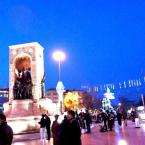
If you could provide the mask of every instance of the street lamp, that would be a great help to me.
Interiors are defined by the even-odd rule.
[[[66,57],[65,53],[61,51],[58,50],[54,52],[53,55],[53,59],[57,61],[58,61],[58,81],[60,81],[60,76],[61,78],[60,74],[61,76],[61,61],[63,61]]]
[[[61,80],[61,61],[63,61],[66,57],[64,52],[58,50],[54,52],[53,55],[54,60],[58,61],[58,82],[56,88],[56,90],[58,94],[58,99],[57,110],[56,110],[58,114],[62,114],[63,110],[63,104],[64,106],[63,101],[63,94],[65,90],[64,91],[64,86]]]

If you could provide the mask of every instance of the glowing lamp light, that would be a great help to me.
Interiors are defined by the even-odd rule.
[[[66,56],[64,52],[58,50],[54,52],[53,52],[52,56],[54,60],[58,61],[58,79],[60,82],[60,78],[61,74],[60,75],[61,71],[61,65],[60,67],[61,61],[63,61],[66,57]]]
[[[63,61],[66,57],[65,53],[61,51],[58,50],[54,52],[53,55],[52,55],[54,60],[59,61]]]

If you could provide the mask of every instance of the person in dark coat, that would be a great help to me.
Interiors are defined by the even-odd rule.
[[[75,118],[75,112],[71,110],[70,109],[67,113],[67,120],[63,121],[62,125],[61,123],[60,136],[60,145],[81,145],[81,130],[78,122]]]
[[[12,144],[13,136],[13,131],[11,127],[7,124],[6,120],[6,116],[4,114],[0,114],[0,145],[11,145]]]
[[[46,138],[45,134],[46,124],[45,114],[42,114],[42,116],[40,122],[39,121],[40,127],[40,138],[42,141],[45,140],[45,136]]]
[[[60,123],[58,123],[58,119],[59,115],[55,115],[54,118],[55,116],[55,120],[53,121],[51,129],[52,133],[53,141],[53,145],[59,145],[59,141],[60,131]]]
[[[48,115],[45,115],[46,122],[46,126],[47,136],[47,140],[50,140],[51,134],[50,128],[51,122],[51,121]]]
[[[90,133],[91,131],[90,125],[92,124],[92,119],[90,114],[88,110],[87,109],[84,117],[84,118],[86,122],[87,132],[85,133]]]
[[[125,126],[127,126],[127,111],[124,109],[123,108],[122,116]]]
[[[122,108],[119,106],[117,109],[117,116],[118,124],[121,128],[122,124]]]
[[[108,116],[105,110],[102,109],[100,110],[103,123],[102,129],[100,129],[104,132],[108,130],[108,124],[107,126],[108,120]]]
[[[114,120],[114,115],[112,111],[107,110],[108,118],[108,127],[110,131],[112,131]]]

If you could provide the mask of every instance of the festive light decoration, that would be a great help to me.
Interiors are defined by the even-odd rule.
[[[69,92],[67,93],[66,94],[64,99],[64,103],[67,108],[72,110],[76,110],[78,108],[79,102],[79,96],[77,92]]]

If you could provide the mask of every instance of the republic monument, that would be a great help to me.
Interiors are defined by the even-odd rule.
[[[15,45],[9,46],[10,51],[9,66],[9,101],[4,106],[4,112],[7,116],[9,119],[10,123],[14,124],[14,125],[19,123],[20,126],[23,125],[26,127],[22,131],[24,130],[36,128],[37,125],[36,122],[37,117],[43,112],[40,108],[40,103],[44,98],[44,63],[43,52],[44,48],[38,43],[36,42],[32,42],[34,43],[30,43]],[[13,130],[16,132],[19,132],[17,131]]]

